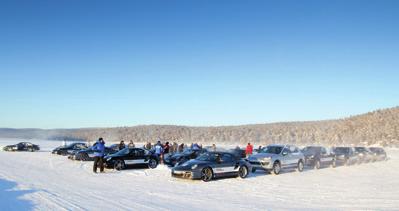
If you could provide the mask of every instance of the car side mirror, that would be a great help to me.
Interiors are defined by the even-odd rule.
[[[284,156],[288,155],[288,152],[283,152],[282,155]]]

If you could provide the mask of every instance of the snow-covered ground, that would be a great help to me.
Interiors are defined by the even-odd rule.
[[[0,210],[25,210],[29,209],[46,210],[284,210],[289,209],[312,210],[399,210],[399,149],[388,149],[389,161],[372,163],[347,167],[329,168],[318,170],[307,170],[301,173],[295,172],[286,172],[277,176],[269,175],[259,172],[250,175],[248,179],[231,178],[218,180],[207,183],[200,181],[194,181],[177,179],[170,177],[170,169],[161,165],[155,169],[135,169],[118,172],[109,169],[103,174],[92,174],[92,162],[71,161],[64,157],[50,154],[50,150],[61,143],[50,141],[30,140],[41,146],[42,151],[33,153],[25,152],[0,152]],[[16,143],[22,140],[8,140],[0,139],[0,146]]]

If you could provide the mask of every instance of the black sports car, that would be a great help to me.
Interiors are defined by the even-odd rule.
[[[302,153],[304,154],[305,158],[305,165],[312,167],[316,169],[320,169],[321,167],[330,166],[334,167],[336,166],[335,157],[333,153],[329,153],[326,148],[319,146],[309,146],[302,149]]]
[[[52,154],[56,154],[66,156],[66,155],[70,155],[74,153],[83,149],[87,149],[88,148],[86,144],[84,143],[72,143],[66,146],[62,146],[58,147],[52,151]]]
[[[187,149],[180,153],[170,154],[165,156],[163,162],[164,160],[164,164],[171,166],[179,165],[191,159],[195,159],[197,157],[201,154],[208,151],[206,149],[198,150]]]
[[[349,147],[336,147],[332,149],[335,156],[335,160],[337,165],[350,165],[354,164],[358,162],[358,157],[355,152],[353,148]]]
[[[147,150],[139,148],[124,148],[116,153],[108,155],[104,157],[105,162],[105,166],[108,168],[113,168],[117,170],[122,170],[128,168],[126,167],[145,166],[151,168],[156,168],[158,164],[159,161],[157,156],[151,152]]]
[[[208,152],[201,155],[195,159],[190,160],[180,165],[173,168],[171,173],[173,177],[195,179],[200,179],[206,182],[216,178],[232,176],[244,178],[248,176],[248,174],[251,170],[251,165],[244,160],[231,153],[225,152]]]
[[[91,148],[87,148],[76,152],[68,156],[68,158],[73,160],[88,161],[93,161],[94,159],[94,155],[95,151]],[[103,154],[107,155],[115,153],[119,151],[119,146],[115,144],[109,147],[105,147],[105,153]]]
[[[40,150],[40,149],[39,145],[37,145],[27,142],[20,142],[20,143],[13,145],[9,145],[4,147],[3,150],[6,151],[31,151],[31,152]]]
[[[370,151],[373,155],[373,161],[380,161],[385,160],[387,159],[387,155],[384,149],[379,147],[370,147],[369,149]]]

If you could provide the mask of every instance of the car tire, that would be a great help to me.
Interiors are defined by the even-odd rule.
[[[280,162],[276,161],[273,165],[273,168],[271,172],[272,172],[272,174],[276,175],[280,174],[281,170],[281,166]]]
[[[204,167],[201,171],[201,180],[205,182],[208,182],[212,180],[213,178],[213,172],[211,168],[207,167],[205,169]]]
[[[257,169],[256,168],[252,168],[251,172],[254,173],[255,173]]]
[[[332,168],[336,168],[337,164],[336,165],[336,160],[334,158],[331,165]]]
[[[81,155],[81,160],[84,161],[89,161],[90,158],[89,157],[87,153],[85,153]]]
[[[297,165],[297,170],[298,172],[302,172],[304,169],[304,164],[302,160],[299,160],[298,164]]]
[[[30,153],[31,152],[34,152],[34,149],[33,148],[29,148]]]
[[[148,163],[148,167],[152,169],[156,168],[158,164],[157,160],[156,160],[152,158],[151,158]]]
[[[320,160],[316,160],[314,166],[315,169],[320,169],[321,168],[321,164]]]
[[[124,161],[122,160],[116,160],[114,164],[114,169],[118,171],[125,169],[126,166]]]
[[[242,178],[246,178],[248,175],[248,168],[244,165],[240,167],[238,173],[239,171],[239,176]]]

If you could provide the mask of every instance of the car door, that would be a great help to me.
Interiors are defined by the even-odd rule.
[[[320,155],[320,159],[321,163],[326,164],[328,164],[332,162],[333,160],[333,156],[325,149],[327,148],[321,147]]]
[[[226,153],[220,153],[219,156],[220,156],[220,160],[216,162],[215,168],[213,168],[215,175],[221,176],[225,176],[233,174],[237,172],[238,170],[239,164],[236,163],[234,158],[233,155]]]
[[[129,152],[125,158],[124,161],[126,165],[138,165],[146,163],[145,159],[145,155],[144,150],[136,148],[131,148],[133,149],[129,149]]]
[[[297,167],[299,161],[302,157],[302,153],[301,153],[299,148],[295,146],[290,146],[291,156],[292,154],[290,162],[291,167]]]
[[[282,154],[282,160],[281,158],[282,167],[287,168],[289,168],[293,166],[293,163],[294,157],[291,151],[289,146],[287,146],[283,149]]]

